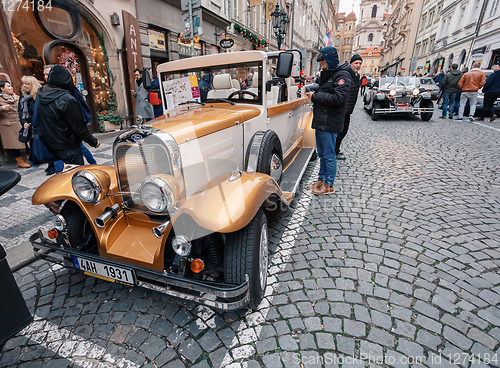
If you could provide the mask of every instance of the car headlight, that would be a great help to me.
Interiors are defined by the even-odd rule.
[[[80,200],[87,203],[94,203],[98,201],[100,197],[102,192],[102,188],[97,176],[92,173],[88,171],[81,170],[74,174],[72,178],[72,184],[73,190]]]
[[[413,90],[413,95],[417,96],[420,92],[420,90],[416,88],[416,89]]]
[[[396,94],[396,90],[391,90],[389,93],[390,96],[395,96]]]
[[[171,186],[169,182],[160,176],[151,176],[144,180],[140,186],[139,193],[140,198],[143,203],[151,212],[158,213],[166,213],[171,209],[176,197],[174,191]]]

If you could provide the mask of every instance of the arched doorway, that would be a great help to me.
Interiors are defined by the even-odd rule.
[[[460,54],[458,60],[458,64],[461,69],[464,65],[465,66],[466,55],[466,51],[467,50],[463,49]]]

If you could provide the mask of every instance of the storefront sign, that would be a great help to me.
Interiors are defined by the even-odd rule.
[[[148,29],[149,45],[150,49],[156,50],[159,51],[166,51],[165,35],[163,32],[152,30],[154,29]]]
[[[271,13],[275,11],[276,5],[276,0],[267,0],[266,3],[266,21],[271,20],[272,20],[272,18]]]
[[[231,38],[227,38],[225,39],[221,39],[220,43],[219,43],[221,47],[222,48],[226,49],[231,48],[234,44],[234,40]]]
[[[134,69],[138,68],[142,69],[143,65],[142,62],[142,55],[138,22],[135,17],[122,9],[122,16],[124,27],[124,33],[126,56],[128,67],[128,72],[130,83],[130,89],[134,89],[135,82],[134,73]],[[132,104],[131,109],[135,114],[135,104]]]

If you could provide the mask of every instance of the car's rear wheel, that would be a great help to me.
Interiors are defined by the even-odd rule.
[[[267,283],[268,261],[268,230],[266,217],[263,210],[260,209],[250,223],[242,229],[236,232],[227,235],[226,240],[224,267],[225,283],[240,285],[245,282],[247,274],[249,282],[250,300],[248,306],[252,309],[256,308],[262,301]]]
[[[434,105],[432,101],[430,100],[423,100],[420,104],[421,107],[424,108],[434,108]],[[433,112],[433,111],[429,112],[422,112],[421,115],[421,119],[424,121],[428,121],[432,118]]]
[[[376,113],[375,110],[381,108],[380,104],[374,102],[373,105],[373,107],[371,111],[371,117],[373,121],[375,121],[379,120],[381,114],[380,113]]]

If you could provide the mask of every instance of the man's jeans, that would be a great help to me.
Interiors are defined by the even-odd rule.
[[[337,168],[337,162],[335,150],[336,140],[338,133],[335,133],[316,129],[315,136],[316,134],[316,145],[317,151],[320,161],[319,179],[326,183],[329,186],[333,186],[335,180]]]
[[[83,155],[89,164],[93,165],[97,164],[97,163],[92,154],[85,146],[82,142],[80,145]],[[60,160],[54,163],[55,170],[55,174],[63,171],[64,167],[64,161]]]
[[[477,92],[462,92],[460,99],[460,107],[459,111],[458,118],[463,118],[465,107],[468,99],[470,108],[469,115],[471,117],[473,117],[475,113],[477,101]]]
[[[442,116],[446,117],[449,116],[453,116],[453,114],[455,103],[456,93],[448,93],[444,92],[442,95],[443,99],[442,108]]]

